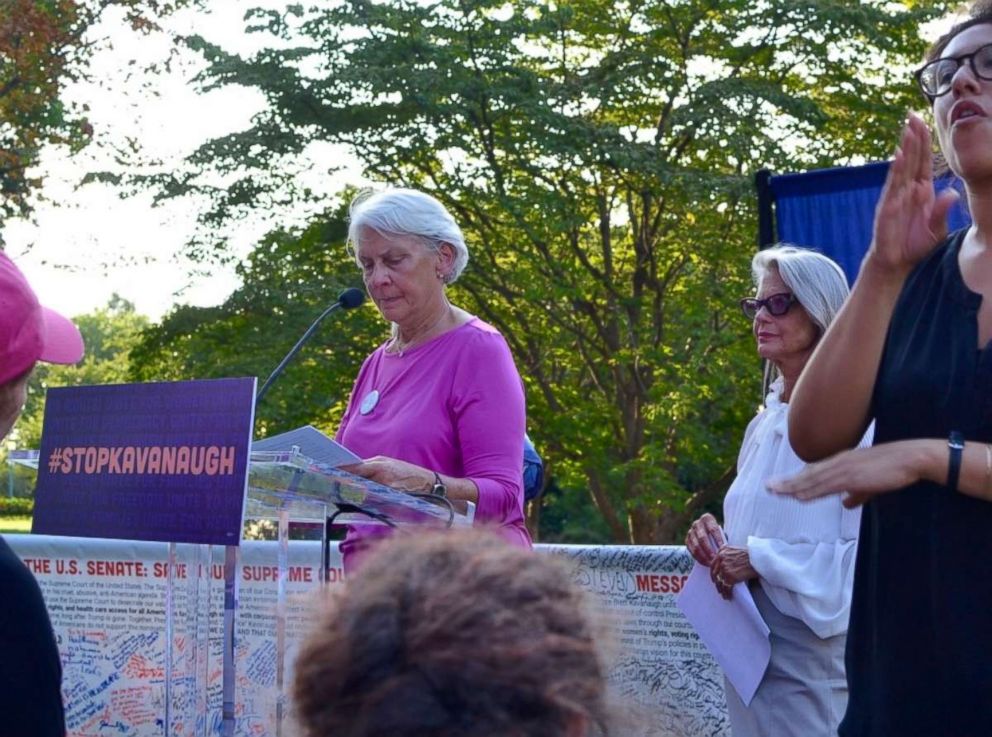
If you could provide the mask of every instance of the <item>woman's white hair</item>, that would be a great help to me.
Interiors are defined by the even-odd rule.
[[[369,190],[358,195],[351,203],[348,236],[348,245],[357,263],[361,266],[357,252],[362,228],[370,228],[384,235],[414,236],[420,239],[426,247],[435,252],[446,242],[455,249],[455,258],[451,273],[443,275],[445,283],[452,283],[458,278],[468,263],[469,253],[461,229],[446,208],[432,196],[416,190],[390,187],[379,191]]]
[[[752,260],[752,274],[755,286],[759,288],[763,278],[772,268],[776,268],[782,280],[820,330],[821,335],[836,316],[850,291],[844,274],[840,266],[830,258],[815,251],[787,244],[780,244],[757,252]]]

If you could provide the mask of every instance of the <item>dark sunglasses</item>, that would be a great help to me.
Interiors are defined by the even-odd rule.
[[[794,295],[790,293],[779,293],[770,296],[764,299],[750,298],[745,298],[740,301],[741,308],[745,316],[749,319],[753,320],[761,309],[763,307],[767,309],[770,314],[777,317],[785,315],[790,309],[792,305],[798,302]]]

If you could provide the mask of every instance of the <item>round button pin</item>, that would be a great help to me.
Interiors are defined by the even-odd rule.
[[[360,412],[362,415],[366,415],[372,411],[376,406],[380,397],[378,390],[373,389],[362,400],[360,407]]]

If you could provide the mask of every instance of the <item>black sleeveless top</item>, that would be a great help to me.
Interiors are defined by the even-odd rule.
[[[920,483],[872,500],[863,510],[846,659],[850,704],[838,732],[842,737],[893,736],[963,737],[992,735],[992,503],[949,491],[944,486]],[[876,421],[875,444],[910,438],[946,438],[952,430],[962,431],[967,441],[992,442],[992,342],[979,352],[977,314],[982,298],[964,285],[957,259],[965,231],[957,231],[915,268],[904,287],[890,324],[871,406]]]

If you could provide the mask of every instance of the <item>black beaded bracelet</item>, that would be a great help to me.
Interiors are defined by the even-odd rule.
[[[958,482],[962,458],[962,453],[965,446],[965,440],[963,434],[957,431],[951,431],[948,441],[949,455],[946,487],[953,493],[957,491]]]

